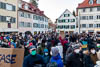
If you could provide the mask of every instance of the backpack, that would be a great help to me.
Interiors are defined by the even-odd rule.
[[[51,62],[53,63],[49,63],[48,62],[47,67],[57,67],[57,63],[55,62]]]

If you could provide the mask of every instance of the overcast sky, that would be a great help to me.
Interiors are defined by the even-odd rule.
[[[58,18],[65,10],[66,9],[70,10],[72,13],[74,9],[76,12],[76,7],[77,7],[79,2],[80,3],[85,0],[39,0],[39,6],[40,10],[44,11],[44,12],[46,15],[47,16],[54,22],[56,18]],[[30,1],[28,0],[23,0],[26,1]]]

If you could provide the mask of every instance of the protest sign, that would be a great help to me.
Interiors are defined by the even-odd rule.
[[[24,55],[24,49],[14,48],[0,48],[0,67],[22,67]]]
[[[100,61],[100,50],[98,53],[97,51],[97,56]]]

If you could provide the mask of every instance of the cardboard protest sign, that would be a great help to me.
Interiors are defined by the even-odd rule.
[[[24,55],[24,49],[14,48],[0,48],[0,67],[22,67]]]
[[[97,51],[97,56],[100,61],[100,50],[98,53]]]
[[[62,38],[63,40],[65,38],[65,34],[64,31],[60,31],[60,35]]]

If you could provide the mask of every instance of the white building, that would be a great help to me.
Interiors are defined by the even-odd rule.
[[[62,31],[70,33],[74,33],[76,30],[76,17],[67,9],[66,9],[57,20],[56,24],[57,26],[57,27],[56,31],[60,33]]]
[[[100,0],[84,0],[83,2],[78,5],[77,10],[78,19],[79,25],[78,23],[79,29],[80,34],[81,33],[84,32],[88,33],[91,32],[98,33],[96,32],[100,31]]]
[[[25,2],[23,1],[19,1],[19,5],[18,16],[18,27],[20,34],[21,32],[24,33],[27,31],[29,31],[34,34],[38,33],[42,33],[43,31],[43,33],[48,32],[48,16],[47,18],[42,10],[41,12],[41,10],[30,3]]]

